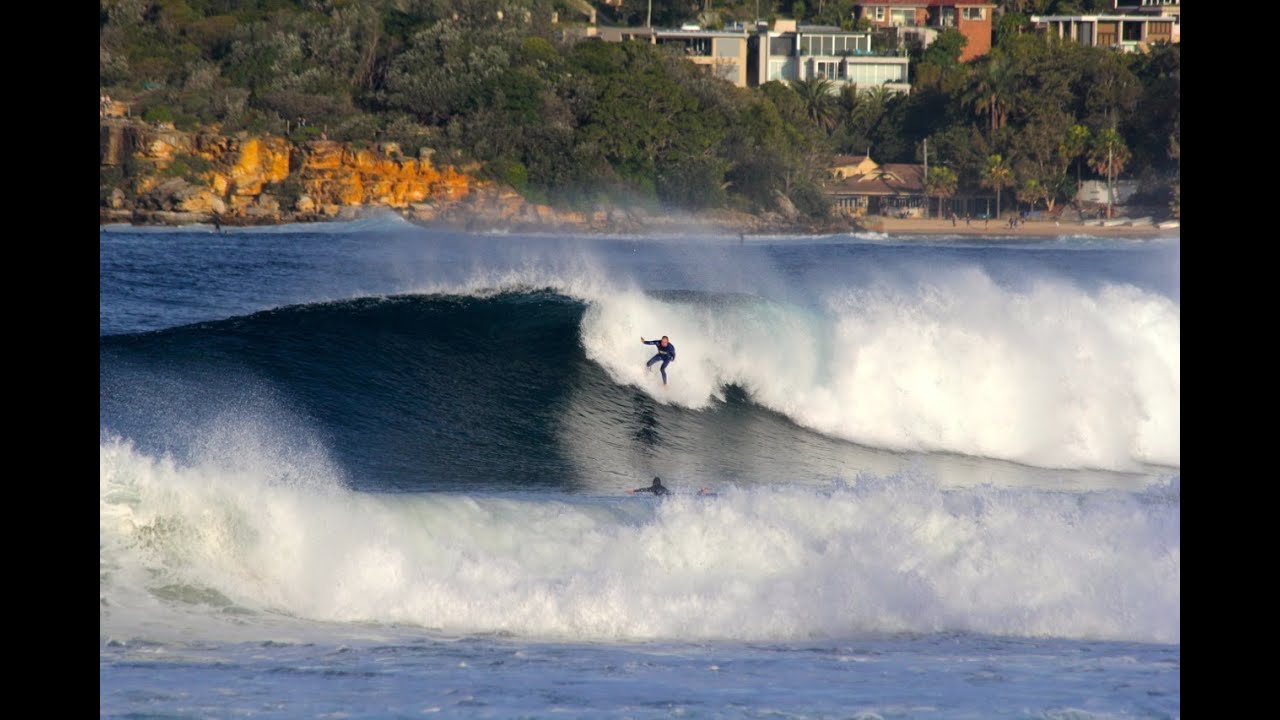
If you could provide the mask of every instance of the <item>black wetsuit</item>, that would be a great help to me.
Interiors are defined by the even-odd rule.
[[[674,344],[669,341],[665,348],[660,345],[660,340],[643,341],[644,344],[657,346],[657,354],[646,363],[646,367],[652,366],[655,362],[662,361],[660,369],[664,384],[664,386],[667,382],[666,368],[669,363],[675,360],[676,354]]]
[[[661,496],[669,493],[669,490],[661,484],[660,480],[655,478],[655,479],[652,485],[648,487],[638,488],[631,492],[651,492],[657,496]]]

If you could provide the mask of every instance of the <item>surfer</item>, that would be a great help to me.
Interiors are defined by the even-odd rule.
[[[668,494],[669,490],[661,484],[660,477],[654,476],[651,486],[628,490],[629,494],[633,494],[637,492],[651,492],[656,496],[660,496]]]
[[[668,384],[666,370],[668,364],[676,359],[676,353],[674,345],[669,342],[669,337],[664,335],[660,340],[647,341],[641,336],[642,344],[655,345],[657,348],[657,354],[646,363],[646,368],[650,370],[652,365],[660,360],[662,362],[660,369],[664,385]]]

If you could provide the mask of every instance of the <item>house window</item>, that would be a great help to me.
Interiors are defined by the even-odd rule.
[[[874,18],[874,20],[878,21],[883,22],[885,18],[885,7],[881,6],[876,6],[871,8],[870,9]]]
[[[963,20],[983,20],[985,17],[985,8],[981,7],[974,8],[970,7],[961,8]]]
[[[892,9],[890,24],[897,27],[911,27],[915,26],[915,10],[911,8],[906,9]]]
[[[845,75],[842,71],[842,67],[840,62],[831,62],[821,61],[816,63],[816,74],[829,80],[842,80],[846,79]]]

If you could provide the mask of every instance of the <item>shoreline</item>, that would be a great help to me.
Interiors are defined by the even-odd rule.
[[[969,226],[960,220],[954,227],[949,219],[914,219],[878,218],[867,223],[868,231],[896,235],[998,236],[1004,238],[1035,237],[1051,237],[1081,235],[1102,237],[1145,238],[1175,236],[1180,234],[1180,227],[1170,227],[1162,228],[1149,222],[1133,225],[1116,225],[1106,226],[1098,224],[1044,220],[1028,220],[1021,223],[1015,228],[1009,228],[1005,222],[992,222],[985,227],[981,221],[974,221]],[[879,225],[883,230],[874,230]]]
[[[891,237],[977,237],[1006,240],[1071,236],[1109,237],[1142,239],[1180,236],[1180,226],[1160,227],[1145,218],[1132,225],[1117,224],[1103,225],[1098,221],[1068,222],[1045,220],[1026,220],[1013,229],[1003,222],[958,222],[954,225],[947,219],[872,217],[857,221],[841,218],[809,223],[771,222],[757,216],[728,217],[724,215],[688,216],[682,218],[630,216],[627,222],[602,226],[549,222],[508,222],[478,215],[465,219],[445,219],[425,220],[391,209],[364,208],[334,216],[313,215],[276,220],[264,218],[222,218],[218,224],[227,228],[273,227],[287,224],[340,223],[394,216],[413,226],[467,232],[514,232],[545,233],[665,235],[685,233],[751,236],[774,235],[817,236],[862,233],[882,234]],[[100,211],[100,228],[110,225],[124,225],[142,228],[212,226],[215,218],[203,213],[153,211],[145,213]]]

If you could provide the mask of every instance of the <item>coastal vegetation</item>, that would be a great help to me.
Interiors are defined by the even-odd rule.
[[[582,41],[569,32],[587,20],[587,5],[571,0],[103,0],[100,4],[100,83],[102,94],[128,102],[130,117],[189,131],[278,136],[297,143],[322,139],[363,145],[392,143],[408,157],[427,150],[435,163],[476,167],[482,176],[512,188],[530,201],[577,208],[602,203],[662,205],[695,211],[720,207],[757,213],[784,207],[808,217],[823,217],[829,210],[822,188],[832,155],[869,153],[879,162],[922,162],[927,146],[930,197],[992,191],[1003,199],[1049,209],[1071,198],[1083,179],[1136,179],[1140,195],[1158,205],[1178,203],[1180,155],[1180,45],[1155,45],[1149,53],[1127,54],[1048,39],[1030,29],[1030,13],[1100,10],[1104,3],[1087,0],[1006,0],[999,9],[992,52],[970,63],[958,62],[966,39],[948,30],[926,49],[911,48],[912,91],[897,95],[879,87],[834,89],[827,80],[740,88],[713,77],[681,57],[649,43]],[[623,0],[595,6],[601,24],[660,25],[696,22],[709,27],[779,16],[854,28],[850,0],[788,0],[723,4],[709,0]],[[204,169],[193,155],[167,169],[174,176],[195,176]],[[127,181],[127,163],[102,169],[103,187]]]

